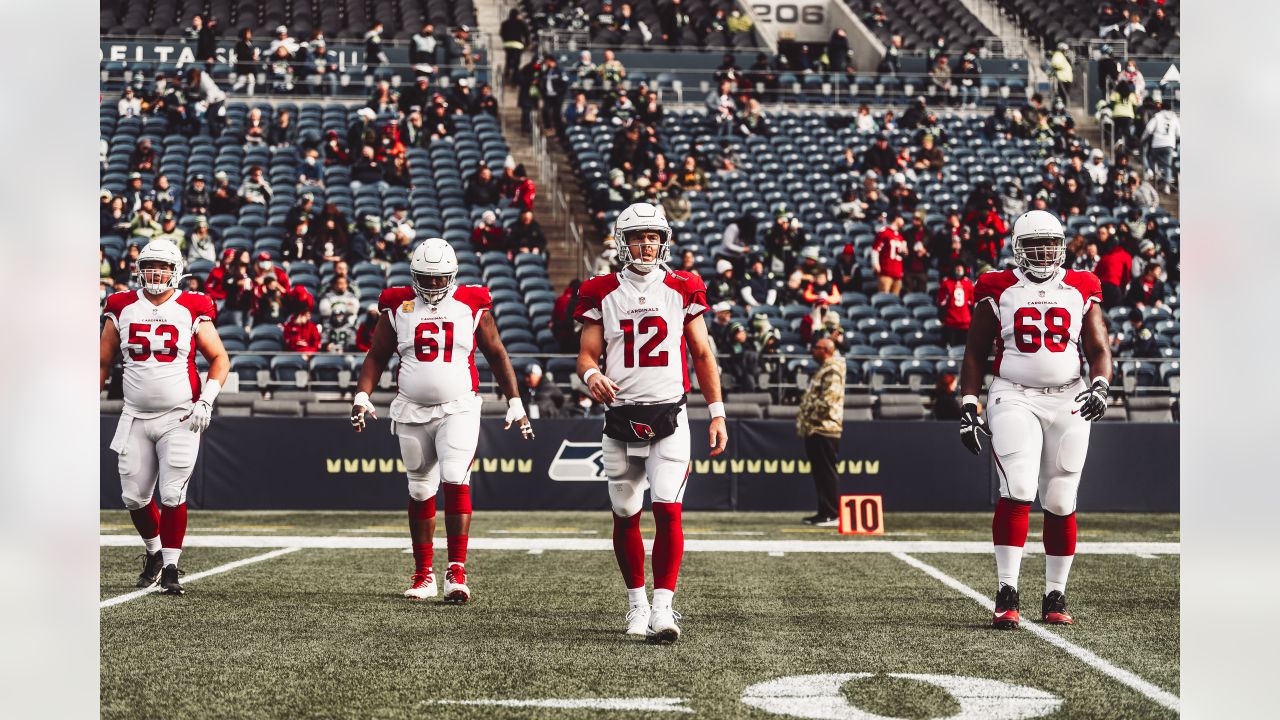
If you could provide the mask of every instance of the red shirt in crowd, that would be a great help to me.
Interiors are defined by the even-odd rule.
[[[320,350],[321,336],[318,326],[309,319],[299,323],[296,315],[283,325],[283,344],[285,350],[296,352],[310,353]]]
[[[899,280],[904,276],[903,259],[908,250],[907,244],[901,233],[891,226],[887,226],[877,235],[871,250],[878,255],[880,270],[878,274]]]
[[[942,322],[945,327],[961,329],[966,329],[970,326],[972,310],[975,300],[975,292],[973,282],[967,277],[958,280],[952,277],[943,277],[940,282],[937,301],[942,313]]]
[[[1132,256],[1118,244],[1100,258],[1094,272],[1103,284],[1109,284],[1123,289],[1126,285],[1126,280],[1130,277],[1132,261]]]

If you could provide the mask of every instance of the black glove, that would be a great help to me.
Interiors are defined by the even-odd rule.
[[[1106,412],[1108,404],[1109,384],[1104,380],[1098,377],[1089,388],[1076,396],[1075,400],[1082,403],[1078,411],[1081,418],[1087,421],[1096,421],[1102,419]]]
[[[979,432],[990,438],[991,434],[984,419],[979,417],[977,406],[972,403],[966,403],[962,408],[960,423],[960,438],[965,447],[975,455],[980,455],[982,448],[982,444]]]

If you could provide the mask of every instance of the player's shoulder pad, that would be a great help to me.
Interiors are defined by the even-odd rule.
[[[467,305],[475,311],[490,308],[492,304],[492,296],[490,290],[484,285],[457,285],[453,294],[454,299]]]
[[[667,273],[668,284],[681,289],[687,294],[692,294],[700,290],[705,292],[705,284],[700,275],[683,271],[674,270]]]
[[[212,318],[217,314],[216,306],[212,298],[207,293],[192,291],[181,291],[178,300],[179,304],[189,309],[194,316],[204,315]]]
[[[975,294],[979,300],[989,297],[998,301],[1002,292],[1019,281],[1013,271],[1007,270],[991,271],[979,275],[975,284]]]
[[[579,298],[593,300],[598,303],[604,296],[619,286],[619,280],[615,273],[594,276],[586,280],[579,286],[578,293]]]
[[[1078,290],[1086,300],[1097,298],[1101,297],[1101,286],[1099,278],[1093,272],[1073,270],[1067,270],[1063,282],[1067,285]]]
[[[124,291],[114,293],[107,297],[103,313],[114,317],[118,317],[125,307],[138,300],[139,296],[137,291]]]
[[[398,307],[405,302],[414,300],[416,296],[415,292],[412,288],[404,286],[397,286],[384,289],[380,294],[378,300],[379,312],[395,312]]]

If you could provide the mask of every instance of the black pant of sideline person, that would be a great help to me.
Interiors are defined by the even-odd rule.
[[[810,434],[804,438],[805,450],[810,462],[817,495],[817,519],[824,520],[838,518],[839,491],[836,461],[839,438],[816,434]]]

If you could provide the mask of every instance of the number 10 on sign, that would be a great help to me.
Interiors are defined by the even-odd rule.
[[[882,497],[878,495],[843,495],[840,499],[840,507],[839,530],[840,534],[861,534],[884,535]]]

